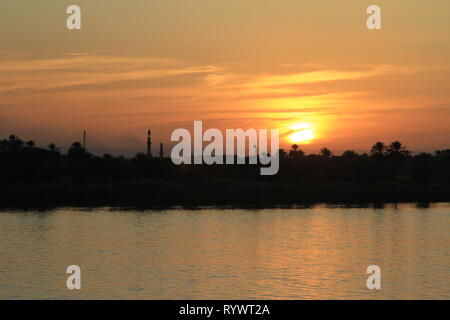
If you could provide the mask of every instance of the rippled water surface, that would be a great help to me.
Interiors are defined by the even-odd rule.
[[[309,209],[224,210],[220,209],[149,211],[121,211],[106,209],[83,210],[61,209],[44,212],[0,211],[0,299],[32,299],[76,298],[81,299],[324,299],[410,299],[450,299],[450,204],[437,204],[426,208],[417,208],[413,205],[389,206],[382,209],[317,207]],[[66,289],[66,267],[73,264],[80,265],[82,289],[78,291]],[[376,264],[381,268],[382,290],[368,290],[366,286],[366,267]]]

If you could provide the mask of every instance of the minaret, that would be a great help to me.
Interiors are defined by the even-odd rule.
[[[151,150],[151,143],[152,145],[151,138],[151,131],[149,128],[147,135],[147,155],[149,158],[152,157]]]
[[[86,131],[83,131],[83,147],[86,151]]]
[[[159,155],[161,159],[164,158],[163,145],[162,141],[161,140],[160,147]]]

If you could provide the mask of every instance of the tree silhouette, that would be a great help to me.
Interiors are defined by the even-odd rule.
[[[406,147],[402,145],[402,143],[398,141],[395,141],[391,143],[387,149],[387,154],[389,155],[396,154],[409,155],[410,153],[410,151],[406,149]]]
[[[68,152],[68,155],[69,159],[76,161],[85,160],[89,159],[91,156],[82,146],[80,142],[74,142]]]
[[[384,155],[386,151],[387,148],[385,144],[384,143],[379,141],[374,144],[371,149],[371,155]]]
[[[35,146],[35,142],[32,140],[30,140],[26,142],[26,146],[31,149],[32,148]]]
[[[450,158],[450,149],[445,149],[447,150],[436,150],[435,153],[436,156],[446,158]]]
[[[358,153],[354,152],[356,151],[351,150],[347,150],[343,152],[342,157],[347,158],[354,158],[358,157]]]
[[[53,143],[52,143],[48,145],[48,149],[52,152],[58,152],[61,150]]]
[[[325,158],[330,158],[334,155],[333,154],[327,147],[321,149],[319,154],[321,154],[319,155]]]
[[[3,152],[7,150],[8,146],[8,140],[4,139],[2,140],[0,140],[0,152]]]
[[[278,152],[280,159],[286,159],[287,155],[287,154],[284,150],[280,148],[278,151]]]
[[[169,158],[149,158],[143,153],[130,158],[105,154],[101,157],[88,153],[79,142],[74,142],[66,154],[62,154],[53,142],[44,149],[34,144],[24,142],[14,134],[0,141],[0,206],[10,204],[55,205],[128,205],[143,204],[172,205],[183,204],[200,205],[204,199],[206,205],[240,203],[250,205],[260,203],[293,204],[297,201],[382,201],[450,201],[450,149],[439,150],[432,154],[424,153],[412,156],[405,146],[398,141],[393,141],[387,148],[383,142],[376,142],[371,148],[371,158],[366,154],[360,154],[348,149],[339,156],[334,156],[328,148],[323,148],[319,154],[306,154],[296,145],[291,145],[287,158],[281,148],[279,152],[281,158],[279,172],[273,176],[260,176],[260,167],[252,165],[221,166],[195,165],[174,165]]]
[[[294,144],[291,146],[291,150],[289,152],[289,157],[293,159],[298,159],[304,157],[305,154],[303,150],[300,150],[298,145],[296,144]]]
[[[21,140],[15,135],[10,135],[8,140],[7,143],[7,147],[10,149],[15,150],[21,148],[24,144],[25,143]]]

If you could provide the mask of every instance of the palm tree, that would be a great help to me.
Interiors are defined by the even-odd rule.
[[[52,152],[59,152],[59,148],[53,143],[52,143],[48,145],[48,149]]]
[[[7,143],[10,149],[18,149],[22,147],[24,143],[23,142],[23,141],[19,139],[16,135],[10,135]]]
[[[291,150],[289,152],[289,156],[290,158],[297,159],[303,157],[305,154],[303,150],[299,149],[299,146],[296,144],[295,144],[291,146]]]
[[[325,158],[330,158],[334,155],[333,154],[328,148],[322,148],[320,151],[320,155]]]
[[[402,145],[402,143],[398,141],[395,141],[391,143],[387,149],[387,153],[390,155],[394,154],[409,155],[410,153],[410,151],[406,149],[406,147]]]
[[[35,143],[33,140],[30,140],[26,142],[26,146],[31,149],[32,148],[34,147]]]
[[[382,142],[377,142],[372,146],[371,151],[371,155],[384,155],[386,151],[386,145]]]

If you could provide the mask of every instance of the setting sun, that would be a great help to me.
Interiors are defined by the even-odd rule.
[[[290,140],[294,143],[298,143],[302,142],[305,143],[309,143],[313,138],[314,140],[314,135],[313,130],[312,130],[310,125],[306,123],[298,123],[291,126],[291,132],[292,132],[289,137]]]

